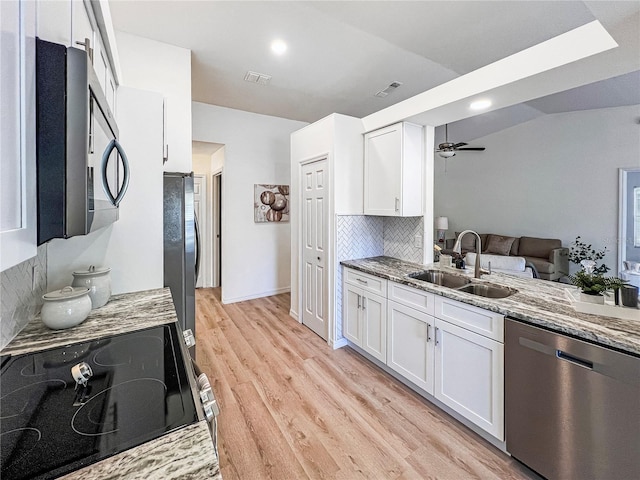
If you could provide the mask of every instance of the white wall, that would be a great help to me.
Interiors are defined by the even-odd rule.
[[[164,171],[191,172],[192,168],[191,107],[191,55],[190,50],[121,32],[116,32],[116,38],[123,75],[122,84],[136,88],[159,92],[166,98],[167,110],[167,139],[169,147],[169,159],[164,167]]]
[[[118,124],[120,131],[120,141],[127,154],[131,169],[129,188],[120,206],[119,220],[112,225],[85,236],[79,236],[68,239],[55,239],[48,244],[47,257],[47,279],[49,291],[71,284],[73,279],[72,272],[87,269],[90,265],[111,267],[112,293],[117,294],[163,287],[163,193],[162,148],[162,95],[121,86],[118,91]]]
[[[222,184],[222,302],[228,303],[280,293],[290,290],[290,223],[254,223],[253,201],[254,183],[290,184],[290,154],[289,139],[292,132],[303,127],[306,123],[194,102],[192,106],[193,124],[193,140],[224,144],[224,166]]]
[[[515,236],[531,236],[561,239],[568,247],[578,235],[597,249],[608,248],[608,253],[604,261],[616,273],[618,202],[618,167],[638,167],[640,163],[640,139],[638,122],[640,106],[631,106],[548,115],[476,140],[474,144],[485,146],[486,152],[460,154],[446,161],[438,156],[435,160],[435,214],[449,217],[448,237],[453,237],[453,232],[468,228],[487,233],[500,233]]]

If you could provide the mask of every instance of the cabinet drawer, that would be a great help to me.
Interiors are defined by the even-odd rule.
[[[500,342],[504,342],[504,316],[500,314],[443,297],[436,296],[435,301],[435,311],[434,316],[471,331]]]
[[[388,282],[388,299],[418,310],[429,315],[434,315],[434,301],[435,295],[415,288],[393,282]]]
[[[359,286],[361,288],[365,291],[375,293],[386,297],[387,284],[387,280],[355,270],[346,268],[344,270],[344,281],[353,285]]]

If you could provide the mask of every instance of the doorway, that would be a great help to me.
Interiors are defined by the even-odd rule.
[[[302,286],[301,290],[302,316],[302,323],[324,339],[328,339],[328,324],[327,319],[328,301],[327,248],[328,240],[327,235],[328,217],[328,193],[327,182],[329,178],[327,168],[328,163],[326,158],[321,160],[302,165],[300,190],[301,194],[301,235],[302,261],[301,270]]]
[[[619,233],[618,270],[624,279],[635,285],[640,286],[640,168],[621,168],[619,178]]]
[[[194,199],[195,221],[197,233],[196,236],[196,288],[201,288],[209,285],[208,279],[210,278],[210,249],[207,247],[209,243],[208,227],[207,200],[207,189],[206,178],[204,175],[194,174]]]
[[[222,245],[222,172],[220,171],[212,175],[212,253],[213,257],[212,268],[212,287],[221,287],[222,255],[221,257]]]

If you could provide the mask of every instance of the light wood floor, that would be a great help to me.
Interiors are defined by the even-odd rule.
[[[220,304],[220,289],[198,289],[196,294],[197,308],[197,361],[210,378],[221,409],[219,420],[219,444],[221,469],[224,480],[286,479],[468,479],[528,479],[538,478],[517,462],[488,444],[475,434],[347,347],[332,351],[323,340],[287,315],[291,297],[287,294],[227,305]]]

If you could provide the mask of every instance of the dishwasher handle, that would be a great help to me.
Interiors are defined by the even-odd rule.
[[[561,350],[556,350],[556,357],[559,359],[564,360],[582,367],[592,370],[594,366],[593,362],[591,362],[569,354]]]

